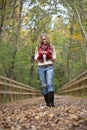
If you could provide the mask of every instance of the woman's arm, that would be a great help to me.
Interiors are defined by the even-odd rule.
[[[38,48],[36,46],[35,53],[35,61],[37,61],[37,58],[39,54],[38,53]]]
[[[35,55],[35,61],[41,60],[43,56],[43,52],[41,51],[38,52],[38,48],[36,46]]]
[[[52,58],[54,62],[56,59],[56,51],[54,46],[52,46],[53,51],[52,52]]]

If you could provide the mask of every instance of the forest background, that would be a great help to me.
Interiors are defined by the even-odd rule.
[[[73,79],[76,76],[87,69],[87,0],[0,0],[0,75],[3,76],[13,79],[22,83],[27,84],[33,87],[40,89],[40,83],[37,70],[37,63],[34,62],[34,57],[35,49],[37,45],[37,41],[40,34],[44,32],[47,33],[50,39],[51,43],[55,46],[56,50],[57,58],[55,62],[54,63],[55,71],[54,78],[54,82],[55,92],[57,92],[57,89],[61,87],[66,83]]]

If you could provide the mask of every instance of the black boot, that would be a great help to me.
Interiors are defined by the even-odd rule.
[[[54,92],[49,92],[48,94],[49,106],[50,107],[54,107]]]
[[[46,101],[46,106],[49,106],[49,102],[48,95],[49,94],[44,95],[45,103]]]

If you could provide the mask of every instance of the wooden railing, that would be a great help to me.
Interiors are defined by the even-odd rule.
[[[41,95],[41,91],[32,87],[29,86],[16,81],[8,78],[6,78],[2,76],[0,76],[0,103],[4,103],[7,102],[5,103],[9,102],[21,100],[26,99],[32,96],[40,96]]]
[[[80,96],[87,96],[87,71],[86,71],[82,73],[75,78],[73,80],[66,84],[64,86],[59,89],[58,90],[58,94],[67,95]]]

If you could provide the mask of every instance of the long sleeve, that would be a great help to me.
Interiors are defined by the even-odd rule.
[[[54,45],[53,48],[52,56],[55,61],[56,58],[56,51]]]
[[[39,55],[38,52],[38,48],[36,46],[35,55],[35,61],[36,61]]]
[[[41,60],[43,57],[42,50],[41,52],[40,50],[38,54],[38,49],[36,47],[35,56],[35,60]]]

